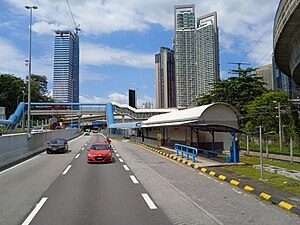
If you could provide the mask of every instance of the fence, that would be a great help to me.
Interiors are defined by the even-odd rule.
[[[300,157],[300,137],[292,137],[284,136],[282,139],[281,145],[282,147],[280,149],[279,135],[275,134],[277,135],[264,134],[263,137],[263,142],[262,149],[263,147],[263,152],[270,153],[275,153],[275,154],[279,153],[288,155],[291,154],[291,150],[294,155],[299,155]],[[259,143],[259,136],[257,135],[248,135],[243,134],[238,137],[240,147],[243,151],[249,149],[249,151],[259,151],[260,148]]]

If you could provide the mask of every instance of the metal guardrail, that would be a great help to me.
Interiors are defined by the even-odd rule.
[[[176,150],[176,154],[178,157],[179,153],[181,153],[181,157],[185,158],[184,157],[185,153],[187,158],[188,160],[190,155],[191,157],[192,155],[192,160],[194,164],[195,162],[195,157],[198,156],[198,149],[193,147],[188,146],[180,144],[176,144],[175,143],[174,148]]]

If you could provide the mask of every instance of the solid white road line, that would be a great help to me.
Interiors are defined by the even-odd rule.
[[[115,155],[118,157],[120,157],[120,155],[118,154]]]
[[[139,182],[134,175],[130,175],[130,177],[132,181],[134,184],[138,184]]]
[[[77,154],[75,158],[77,159],[80,155],[81,154]]]
[[[67,174],[67,173],[71,167],[73,165],[68,165],[68,166],[64,171],[62,174],[64,175]]]
[[[22,224],[23,225],[29,225],[30,223],[33,219],[44,204],[47,200],[48,199],[47,197],[43,197],[33,210]]]
[[[127,165],[123,165],[124,169],[127,171],[129,171],[130,170],[128,166]]]
[[[17,167],[30,161],[38,157],[40,155],[38,155],[25,161],[16,165],[5,170],[0,172],[0,174],[2,174]]]
[[[125,161],[121,158],[119,158],[120,163],[121,162],[123,162]]]
[[[152,209],[157,209],[157,207],[156,206],[148,195],[149,194],[141,194],[144,199],[151,210]]]

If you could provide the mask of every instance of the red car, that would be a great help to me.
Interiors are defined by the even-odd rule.
[[[88,149],[87,160],[88,163],[95,162],[112,162],[113,157],[112,156],[112,149],[108,143],[104,142],[99,142],[95,143]]]

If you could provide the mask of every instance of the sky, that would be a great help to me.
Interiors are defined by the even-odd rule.
[[[280,0],[205,0],[199,1],[187,0],[68,0],[77,25],[80,24],[80,102],[95,103],[119,102],[128,105],[128,89],[136,89],[138,107],[142,107],[143,102],[149,101],[155,105],[155,70],[154,55],[158,53],[162,46],[172,48],[172,40],[174,36],[174,5],[189,4],[195,4],[196,10],[196,17],[215,11],[218,15],[221,80],[234,75],[227,73],[231,69],[236,69],[237,65],[228,62],[242,62],[251,63],[248,67],[257,67],[271,63],[273,41],[272,37],[274,17]],[[25,9],[25,5],[39,7],[33,12],[32,35],[32,73],[46,76],[48,80],[48,90],[52,91],[53,83],[54,30],[69,30],[74,31],[74,24],[66,0],[0,0],[0,74],[7,73],[23,78],[28,74],[28,68],[25,64],[25,60],[29,58],[29,10]]]

